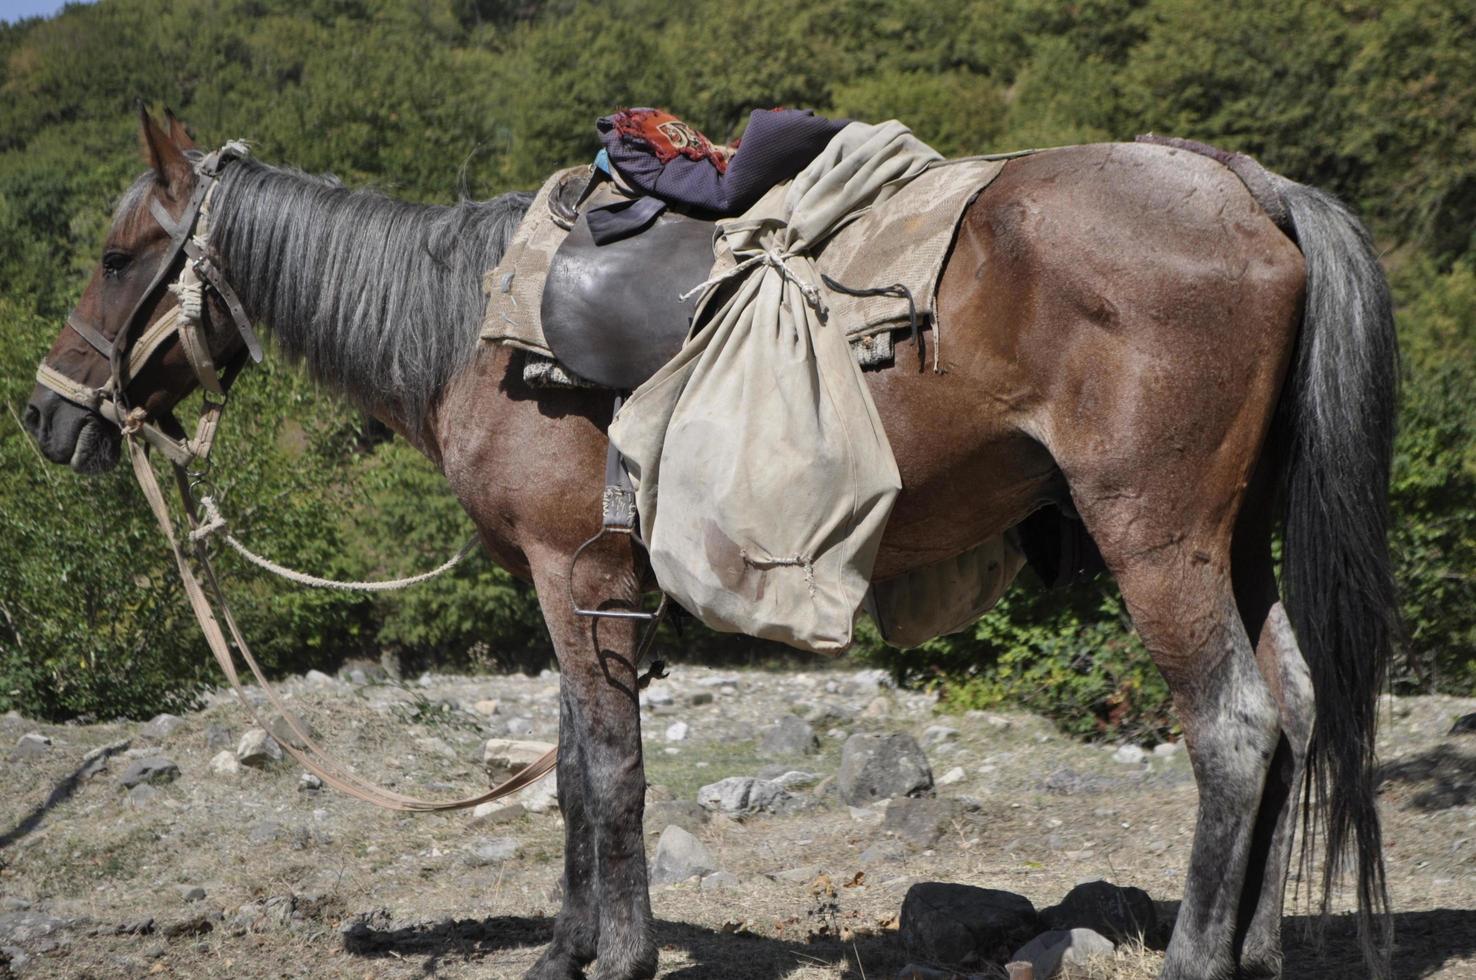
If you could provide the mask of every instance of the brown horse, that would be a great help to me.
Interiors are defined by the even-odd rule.
[[[1396,356],[1387,287],[1361,224],[1329,196],[1262,171],[1264,208],[1228,168],[1200,154],[1145,143],[1066,147],[1013,160],[967,211],[940,285],[936,330],[947,333],[942,373],[917,370],[914,350],[902,352],[894,368],[867,376],[904,481],[874,572],[878,579],[958,553],[1051,507],[1089,532],[1174,696],[1201,794],[1185,894],[1162,974],[1174,980],[1281,976],[1281,909],[1302,788],[1322,810],[1327,888],[1353,852],[1370,950],[1385,895],[1371,768],[1376,694],[1397,626],[1385,539]],[[526,387],[515,350],[477,345],[480,273],[494,264],[528,197],[446,207],[414,206],[242,158],[222,168],[208,246],[252,318],[271,326],[277,347],[391,425],[439,465],[498,563],[535,584],[562,671],[558,794],[566,825],[564,904],[532,978],[577,978],[592,961],[600,978],[651,977],[656,969],[642,832],[644,782],[631,623],[575,617],[567,589],[571,555],[597,523],[610,401],[604,393]],[[137,306],[140,324],[162,316],[174,300],[154,279],[171,246],[151,203],[177,222],[191,197],[200,155],[176,125],[167,130],[143,116],[149,169],[124,198],[75,316],[111,341]],[[117,427],[89,409],[38,386],[25,418],[47,457],[88,472],[117,459]],[[179,344],[165,344],[126,385],[126,401],[161,419],[195,382]],[[641,558],[623,538],[579,565],[577,592],[635,602],[651,584]],[[46,363],[84,386],[102,385],[109,368],[77,330],[63,329]],[[1289,618],[1279,599],[1270,534],[1284,517]],[[240,334],[221,327],[208,338],[217,364],[240,357]],[[213,292],[210,322],[231,323]]]

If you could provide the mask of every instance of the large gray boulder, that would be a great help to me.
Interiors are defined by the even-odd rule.
[[[851,806],[863,806],[881,799],[920,795],[931,792],[934,783],[932,772],[925,754],[913,738],[903,733],[881,734],[863,734],[852,735],[843,746],[841,763],[836,784],[842,800]]]
[[[719,869],[716,861],[702,842],[679,826],[670,825],[661,834],[651,863],[649,879],[652,884],[669,884],[708,874]]]
[[[1041,915],[1044,925],[1052,930],[1091,929],[1117,942],[1142,936],[1152,936],[1157,924],[1156,909],[1150,896],[1144,890],[1133,887],[1120,887],[1102,880],[1076,885],[1057,905],[1044,910]]]
[[[899,937],[908,955],[915,959],[951,967],[967,967],[987,961],[1003,961],[1009,953],[1038,931],[1039,917],[1028,899],[1009,892],[953,883],[924,882],[912,885],[906,894],[900,916]]]

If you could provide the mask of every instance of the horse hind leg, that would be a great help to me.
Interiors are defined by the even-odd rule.
[[[1156,491],[1097,494],[1073,487],[1079,509],[1119,585],[1138,632],[1168,684],[1179,716],[1200,792],[1197,821],[1182,904],[1161,975],[1162,980],[1231,980],[1237,976],[1237,923],[1259,806],[1280,733],[1277,705],[1262,674],[1237,607],[1230,575],[1230,534],[1209,517],[1215,509],[1200,511],[1198,519],[1185,512],[1206,500],[1185,501],[1166,480]]]

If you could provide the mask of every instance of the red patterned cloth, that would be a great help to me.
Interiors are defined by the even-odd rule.
[[[713,144],[704,134],[679,118],[664,110],[649,108],[637,108],[620,111],[609,118],[615,132],[626,140],[642,143],[664,165],[679,155],[695,161],[708,160],[721,174],[727,170],[727,153]]]

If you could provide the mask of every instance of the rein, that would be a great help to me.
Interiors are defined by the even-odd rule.
[[[502,798],[531,785],[557,766],[557,747],[482,795],[457,800],[429,801],[401,794],[364,780],[320,746],[271,685],[240,632],[209,557],[206,540],[225,525],[209,498],[195,500],[190,466],[207,461],[238,362],[218,372],[205,337],[205,288],[212,289],[225,305],[252,361],[260,363],[262,351],[239,299],[207,252],[210,202],[223,165],[247,153],[245,145],[234,141],[204,158],[195,168],[198,179],[184,217],[177,223],[155,199],[149,208],[153,217],[172,236],[171,250],[112,341],[73,314],[67,324],[110,362],[110,380],[101,388],[88,388],[42,361],[36,381],[69,401],[96,412],[118,425],[137,481],[174,556],[190,605],[214,656],[240,702],[260,727],[267,728],[244,689],[230,645],[233,641],[252,676],[302,747],[283,739],[280,746],[305,769],[339,791],[385,809],[418,813],[464,809]],[[130,407],[124,395],[128,380],[161,345],[176,334],[201,386],[220,401],[207,397],[193,438],[169,413],[156,423],[142,407]],[[156,447],[170,462],[190,531],[183,547],[147,451]],[[431,573],[389,583],[337,583],[295,573],[267,561],[264,568],[313,585],[402,587],[446,571],[468,553],[475,538],[454,559]],[[180,303],[129,341],[150,299],[166,284]],[[185,260],[172,282],[168,275],[182,256]],[[219,618],[201,580],[215,597]],[[191,555],[203,574],[197,575],[190,561]]]

